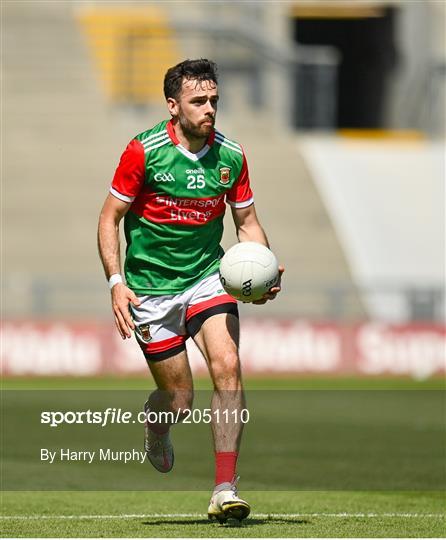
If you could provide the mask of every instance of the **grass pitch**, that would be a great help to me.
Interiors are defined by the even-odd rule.
[[[398,490],[359,489],[301,490],[287,489],[287,476],[292,486],[298,469],[319,464],[311,454],[320,447],[323,436],[312,447],[279,437],[271,439],[274,444],[274,460],[268,470],[250,465],[250,456],[255,455],[257,439],[247,435],[242,448],[240,493],[252,506],[251,516],[242,523],[232,522],[222,525],[207,520],[207,507],[211,491],[205,491],[189,480],[188,490],[130,491],[5,491],[2,496],[1,537],[444,537],[446,533],[445,492],[439,489],[412,490],[410,484],[417,481],[416,475]],[[439,423],[445,413],[424,419],[425,413],[416,418],[416,410],[406,417],[400,415],[398,407],[386,417],[376,414],[376,410],[366,407],[360,410],[361,426],[350,422],[356,418],[343,408],[338,410],[339,425],[352,443],[358,443],[351,434],[363,434],[372,429],[393,441],[392,434],[408,419],[414,418],[417,437],[404,442],[409,460],[406,466],[419,463],[420,479],[444,476],[444,462],[434,460],[426,465],[426,458],[435,454],[425,453],[421,440],[436,440],[437,434],[444,434],[444,426]],[[276,390],[386,390],[382,398],[393,399],[389,391],[418,390],[429,399],[431,389],[436,400],[444,385],[443,381],[433,380],[422,383],[406,380],[302,379],[254,379],[247,382],[247,388]],[[147,381],[124,379],[18,379],[5,381],[3,388],[24,389],[139,389],[148,387]],[[322,430],[330,430],[326,408],[320,407],[321,419],[315,405],[308,415],[287,410],[290,419],[297,416],[300,424],[305,418]],[[341,446],[332,446],[328,439],[323,454],[327,454],[329,463],[320,462],[329,472],[330,466],[341,467],[356,454],[340,455]],[[258,427],[266,429],[269,438],[274,420],[259,405],[255,410],[260,414]],[[17,449],[18,458],[7,458],[6,464],[26,471],[26,454]],[[280,492],[273,485],[260,490],[255,488],[264,478],[279,478]],[[188,445],[179,441],[179,451],[189,452]],[[183,455],[178,456],[178,467],[181,473]],[[401,395],[395,392],[395,404],[401,403]],[[256,434],[256,423],[250,427],[252,436]],[[197,387],[207,388],[207,383],[199,381]],[[311,485],[311,475],[301,475]],[[150,467],[146,471],[148,476],[155,474]],[[196,449],[202,451],[203,438]],[[278,447],[278,441],[283,441],[284,447]],[[397,454],[398,460],[404,458],[404,454]],[[322,483],[323,476],[314,483]],[[371,485],[371,478],[363,486]]]
[[[440,493],[382,492],[241,492],[252,505],[252,515],[242,523],[232,522],[222,525],[207,520],[206,514],[209,492],[10,492],[4,495],[2,529],[4,537],[444,537],[445,531],[444,496]]]

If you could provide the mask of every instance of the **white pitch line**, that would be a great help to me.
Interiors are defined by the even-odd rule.
[[[311,517],[350,518],[445,518],[446,514],[432,513],[287,513],[278,514],[276,513],[258,513],[251,514],[251,518],[258,518],[265,519],[272,518],[287,519]],[[120,519],[163,518],[204,518],[206,514],[194,513],[177,513],[173,514],[159,513],[152,513],[148,514],[92,515],[20,515],[0,516],[0,519],[19,520],[31,520],[52,519],[56,520],[97,519]]]

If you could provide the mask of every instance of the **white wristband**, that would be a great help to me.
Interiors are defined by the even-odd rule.
[[[114,274],[112,275],[111,275],[108,282],[110,290],[111,289],[117,284],[123,282],[122,276],[119,274]]]

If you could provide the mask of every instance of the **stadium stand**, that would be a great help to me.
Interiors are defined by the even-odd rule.
[[[100,75],[106,95],[114,103],[146,104],[152,102],[159,103],[164,74],[168,67],[174,64],[179,55],[173,30],[169,25],[165,12],[158,7],[153,6],[135,7],[131,9],[121,6],[106,8],[90,8],[79,10],[77,17],[82,26]]]
[[[42,315],[108,315],[108,300],[96,251],[95,230],[98,213],[121,151],[131,137],[166,115],[160,87],[165,67],[186,56],[210,55],[221,65],[222,94],[219,127],[245,146],[255,187],[257,206],[275,251],[287,268],[285,279],[286,291],[281,301],[265,307],[265,313],[273,315],[298,315],[313,318],[356,320],[367,315],[337,233],[314,181],[313,172],[299,150],[299,137],[284,123],[285,81],[279,78],[292,64],[293,49],[252,30],[268,24],[272,34],[279,35],[286,30],[284,13],[268,7],[264,13],[257,7],[228,6],[202,7],[191,5],[182,19],[171,6],[143,8],[139,3],[119,7],[90,2],[87,7],[74,3],[7,3],[4,7],[4,69],[6,76],[4,91],[4,233],[4,313],[9,316]],[[323,72],[334,58],[326,51],[311,55],[305,50],[304,59],[314,58]],[[235,241],[229,222],[225,243],[226,247]]]
[[[21,4],[8,3],[6,7],[5,64],[8,80],[5,91],[5,197],[4,218],[7,230],[5,237],[6,282],[5,313],[11,315],[64,313],[69,314],[108,314],[108,306],[95,245],[95,231],[98,212],[121,151],[132,136],[164,115],[163,106],[154,104],[142,110],[113,107],[105,98],[100,83],[103,73],[93,61],[89,45],[78,24],[80,15],[67,3]],[[287,293],[281,303],[270,307],[270,312],[307,314],[316,317],[328,312],[327,300],[325,294],[313,294],[320,284],[329,286],[335,281],[354,288],[346,262],[329,219],[308,172],[289,133],[267,128],[274,123],[268,115],[247,110],[241,121],[229,111],[221,115],[221,125],[246,146],[256,190],[258,207],[275,249],[287,268]],[[363,314],[358,299],[354,297],[349,310],[355,316]],[[91,25],[95,16],[83,16],[83,24]],[[173,44],[168,62],[175,61]],[[156,90],[147,87],[148,95]]]

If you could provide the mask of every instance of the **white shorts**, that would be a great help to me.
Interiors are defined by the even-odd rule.
[[[179,294],[173,295],[147,295],[138,297],[141,302],[139,306],[131,306],[131,311],[136,328],[135,335],[142,349],[147,361],[157,361],[165,359],[178,353],[185,349],[185,342],[188,337],[193,336],[199,331],[204,321],[211,316],[220,313],[231,313],[238,317],[237,301],[223,290],[218,272],[208,276],[189,289]]]

